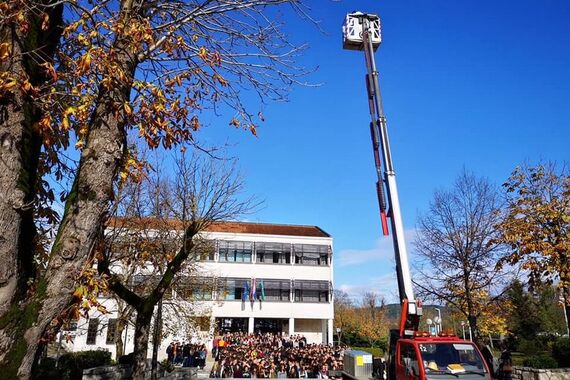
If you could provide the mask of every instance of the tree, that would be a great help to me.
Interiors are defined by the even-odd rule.
[[[544,283],[551,284],[556,282],[563,293],[566,310],[570,315],[570,201],[570,176],[565,168],[558,171],[555,164],[542,164],[535,167],[525,166],[516,168],[503,186],[507,194],[507,209],[505,219],[496,225],[502,234],[497,239],[509,246],[510,250],[502,257],[497,266],[499,268],[506,264],[512,265],[520,264],[528,275],[528,283],[531,290]]]
[[[357,323],[355,307],[347,292],[340,290],[334,290],[334,327],[340,329],[338,333],[338,339],[341,343],[343,334],[355,332]]]
[[[376,345],[381,339],[388,337],[389,330],[385,315],[385,303],[383,299],[379,299],[378,295],[373,292],[365,292],[362,298],[361,303],[360,311],[358,314],[358,325],[357,330],[360,336],[367,340],[368,344],[372,347]]]
[[[436,191],[430,205],[428,213],[418,217],[418,233],[415,243],[417,262],[416,268],[419,274],[415,283],[424,297],[438,300],[460,311],[468,321],[473,332],[475,341],[479,342],[479,331],[478,320],[487,304],[497,299],[502,273],[495,270],[495,265],[502,250],[502,245],[496,242],[498,234],[494,226],[499,222],[501,202],[497,191],[488,181],[464,170],[457,178],[452,189]]]
[[[175,279],[180,278],[177,282],[189,286],[187,291],[204,294],[207,290],[211,294],[212,290],[206,278],[208,273],[200,272],[199,262],[215,250],[210,241],[201,235],[212,223],[234,219],[251,211],[255,204],[251,198],[240,200],[243,184],[233,166],[224,167],[209,160],[198,159],[181,154],[176,160],[176,169],[170,179],[161,178],[150,185],[150,191],[136,191],[133,204],[127,208],[136,210],[136,217],[114,218],[110,227],[114,232],[114,242],[105,239],[106,247],[96,259],[100,273],[106,277],[109,289],[134,309],[136,316],[135,322],[133,379],[144,379],[144,374],[151,323],[155,308],[174,283]],[[125,273],[133,274],[140,279],[134,288]],[[177,307],[171,301],[165,304],[171,315],[176,312]],[[194,308],[189,302],[184,308]],[[178,288],[181,294],[186,289]],[[124,254],[126,249],[131,254]],[[120,265],[112,265],[118,261]]]
[[[297,0],[205,1],[164,1],[152,2],[120,0],[65,2],[45,0],[7,0],[0,5],[0,95],[0,159],[1,165],[0,232],[3,237],[0,248],[0,365],[6,369],[0,376],[27,379],[41,350],[38,344],[43,337],[53,336],[76,299],[73,294],[86,265],[92,261],[95,244],[104,227],[117,182],[139,174],[144,165],[126,143],[128,134],[138,135],[140,143],[155,149],[189,145],[200,148],[195,133],[201,128],[200,117],[206,111],[217,112],[225,107],[235,110],[229,124],[256,133],[256,117],[242,101],[240,90],[250,89],[258,93],[262,101],[282,99],[291,85],[307,72],[294,64],[293,59],[301,50],[288,42],[278,23],[271,20],[266,12],[267,6],[289,4],[301,17],[306,17],[305,10]],[[33,258],[44,247],[38,247],[37,228],[43,222],[58,231],[51,246],[47,268],[37,275]],[[56,195],[55,182],[62,183],[61,197],[66,203],[60,220],[53,206]],[[66,159],[71,151],[79,157],[77,161]]]

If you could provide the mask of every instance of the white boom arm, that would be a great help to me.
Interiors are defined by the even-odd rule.
[[[367,71],[366,80],[367,87],[371,122],[370,126],[377,176],[377,182],[376,186],[384,235],[388,235],[387,218],[390,217],[393,240],[400,300],[403,304],[407,301],[407,315],[411,317],[421,315],[421,306],[417,305],[414,296],[406,246],[396,181],[389,143],[386,118],[384,114],[380,89],[374,54],[375,49],[379,46],[381,37],[380,32],[380,21],[378,16],[356,12],[348,15],[344,30],[344,42],[345,48],[364,51]],[[410,321],[405,328],[406,336],[418,327]],[[388,203],[388,210],[384,198],[384,186],[385,186]],[[384,170],[382,174],[382,163]]]

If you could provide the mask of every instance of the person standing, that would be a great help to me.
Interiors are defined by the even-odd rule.
[[[513,365],[512,364],[512,355],[505,342],[503,346],[503,350],[500,357],[499,364],[499,380],[512,380]]]

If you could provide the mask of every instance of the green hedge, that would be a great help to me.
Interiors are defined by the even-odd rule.
[[[33,379],[38,380],[81,380],[84,369],[114,364],[111,358],[111,354],[109,351],[95,350],[63,354],[60,358],[56,369],[56,360],[49,358],[43,359],[40,365],[34,371]]]
[[[544,355],[538,356],[532,356],[525,359],[523,363],[524,366],[529,367],[540,369],[557,368],[558,364],[556,360],[550,356]]]

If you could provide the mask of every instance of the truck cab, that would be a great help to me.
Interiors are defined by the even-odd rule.
[[[389,379],[410,380],[491,380],[492,376],[480,352],[473,342],[462,340],[454,336],[445,337],[424,336],[426,337],[402,338],[397,340],[394,352],[396,356],[393,361],[391,369],[394,373],[389,374]]]

